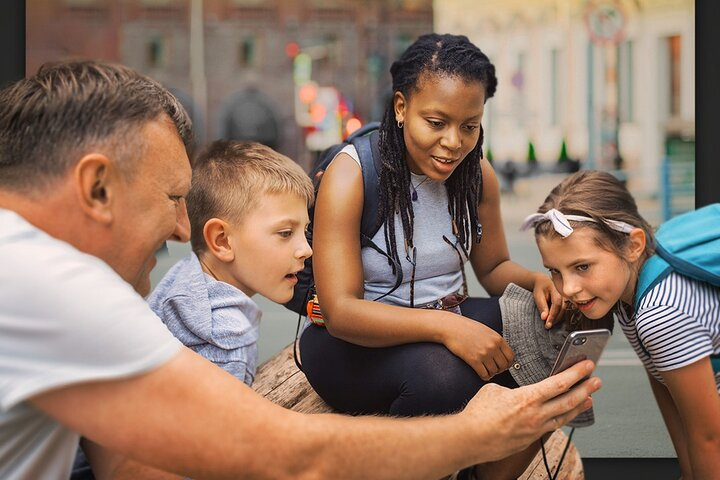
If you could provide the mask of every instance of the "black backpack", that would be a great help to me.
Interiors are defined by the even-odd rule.
[[[395,285],[386,295],[397,289],[402,282],[402,272],[400,267],[385,251],[372,242],[372,238],[377,232],[380,226],[377,219],[379,200],[379,176],[381,165],[378,143],[380,122],[371,122],[352,133],[344,142],[332,146],[323,151],[311,171],[310,176],[313,181],[316,194],[325,170],[338,153],[348,144],[352,144],[358,152],[362,170],[364,194],[364,200],[361,224],[361,247],[371,247],[390,260],[396,278]],[[304,269],[297,274],[298,282],[295,286],[293,298],[284,304],[286,308],[302,316],[308,315],[308,304],[313,298],[315,294],[312,261],[312,257],[306,259]],[[310,224],[306,233],[308,243],[312,246],[314,206],[309,209]]]

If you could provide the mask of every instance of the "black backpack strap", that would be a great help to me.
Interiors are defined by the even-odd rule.
[[[375,156],[375,152],[379,158],[378,140],[379,135],[376,130],[369,135],[361,136],[353,139],[352,143],[358,154],[360,161],[363,179],[364,197],[363,209],[361,221],[361,236],[371,239],[379,229],[377,222],[377,216],[379,208],[379,170],[376,163]]]
[[[352,138],[351,142],[356,149],[360,161],[363,178],[364,190],[364,199],[361,223],[361,246],[371,248],[387,258],[395,275],[395,283],[392,289],[377,299],[378,300],[388,295],[397,289],[401,284],[403,279],[401,266],[384,250],[374,243],[372,239],[379,229],[378,219],[379,203],[379,181],[380,171],[379,132],[375,130],[369,134]]]

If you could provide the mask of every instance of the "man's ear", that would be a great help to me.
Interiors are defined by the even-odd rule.
[[[90,153],[81,158],[74,168],[74,176],[81,208],[85,214],[102,223],[111,223],[113,219],[112,206],[114,199],[114,189],[116,181],[113,162],[104,155],[97,153]]]
[[[634,262],[641,258],[642,254],[645,252],[647,241],[646,235],[644,230],[640,228],[634,228],[629,234],[630,241],[627,250],[627,260]]]
[[[235,256],[230,241],[230,228],[227,222],[217,218],[210,218],[205,224],[203,228],[203,236],[209,252],[220,261],[228,263],[234,261]]]
[[[393,103],[396,122],[404,122],[405,113],[406,105],[406,101],[405,97],[402,92],[396,91],[393,97]]]

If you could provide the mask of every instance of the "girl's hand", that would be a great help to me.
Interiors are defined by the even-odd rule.
[[[495,375],[508,369],[515,355],[501,335],[483,324],[456,314],[447,312],[453,318],[441,319],[447,326],[445,337],[443,344],[454,354],[470,365],[483,380],[488,381]]]
[[[562,297],[555,287],[551,279],[545,275],[537,273],[535,279],[533,294],[534,298],[542,319],[545,323],[547,329],[551,328],[556,320],[562,317],[565,307],[565,303]]]

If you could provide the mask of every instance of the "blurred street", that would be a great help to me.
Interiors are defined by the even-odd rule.
[[[603,380],[605,387],[594,397],[596,422],[594,426],[576,431],[573,439],[582,456],[587,458],[640,457],[674,457],[674,451],[654,400],[643,367],[618,327],[598,366],[597,373]],[[543,271],[542,263],[531,232],[520,232],[519,227],[525,216],[535,211],[549,191],[563,178],[563,174],[542,174],[515,180],[514,193],[504,193],[501,204],[508,243],[513,260],[531,269]],[[263,310],[259,347],[261,363],[271,357],[294,339],[298,316],[283,307],[256,295],[254,298]],[[190,251],[189,245],[169,242],[169,256],[161,257],[152,275],[153,285],[157,283],[164,273],[172,264]],[[660,208],[656,200],[639,200],[641,212],[654,227],[659,222]],[[473,275],[468,275],[472,295],[481,296],[486,294]]]
[[[191,115],[198,148],[218,139],[263,142],[308,169],[318,154],[366,123],[380,119],[393,92],[390,65],[419,35],[430,32],[465,35],[490,57],[496,72],[499,87],[483,113],[484,153],[503,177],[501,206],[511,259],[533,270],[544,271],[532,234],[518,231],[523,218],[535,210],[564,174],[547,172],[580,167],[610,171],[626,181],[643,214],[653,226],[695,206],[695,0],[394,0],[275,0],[124,0],[116,3],[105,0],[28,0],[23,12],[25,55],[19,70],[33,73],[45,62],[69,59],[99,58],[121,63],[152,77],[172,91]],[[641,466],[642,475],[623,476],[614,471],[612,478],[679,478],[672,468],[651,471],[639,460],[676,457],[643,369],[618,327],[597,368],[605,388],[594,397],[596,425],[576,431],[573,440],[583,458],[613,458],[611,469],[621,471],[620,458]],[[261,363],[294,340],[298,318],[288,310],[261,297],[255,298],[264,312],[259,345]],[[170,242],[151,275],[153,287],[176,261],[190,252],[190,245]],[[469,271],[471,295],[481,296],[485,293]]]

